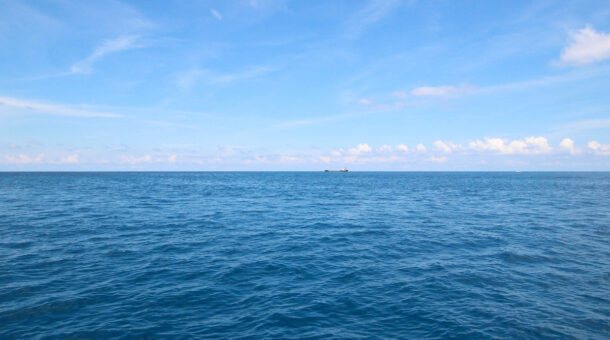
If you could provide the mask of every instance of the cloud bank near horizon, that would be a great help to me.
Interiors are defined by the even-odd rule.
[[[520,139],[489,138],[477,139],[463,144],[440,140],[436,140],[427,146],[422,143],[410,146],[404,144],[372,146],[367,143],[361,143],[353,147],[334,149],[325,151],[297,150],[264,153],[246,148],[232,147],[218,147],[216,152],[189,152],[181,153],[175,149],[162,150],[157,149],[152,152],[118,152],[112,157],[104,157],[105,152],[98,150],[87,150],[67,152],[27,152],[28,147],[13,145],[0,145],[0,165],[15,165],[19,166],[36,165],[102,165],[108,169],[144,169],[150,166],[171,166],[188,165],[204,170],[227,166],[226,169],[243,170],[245,166],[258,165],[269,170],[277,168],[299,170],[305,165],[306,169],[330,166],[360,166],[365,165],[368,170],[388,163],[410,165],[414,168],[435,168],[439,164],[447,164],[451,170],[451,162],[455,161],[463,168],[463,160],[478,160],[473,169],[483,168],[489,158],[506,165],[539,166],[541,162],[553,162],[569,159],[597,159],[603,162],[610,162],[610,145],[592,141],[577,147],[572,139],[564,138],[555,145],[551,145],[546,137],[538,136],[531,136]],[[514,158],[509,156],[519,156],[519,162],[515,163]]]

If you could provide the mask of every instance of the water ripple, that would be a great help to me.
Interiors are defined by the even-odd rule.
[[[610,243],[610,173],[74,173],[0,173],[0,338],[285,338],[314,339],[325,338],[517,338],[610,339]]]

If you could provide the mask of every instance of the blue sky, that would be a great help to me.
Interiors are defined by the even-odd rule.
[[[234,1],[0,1],[0,170],[316,170],[345,167],[355,170],[610,170],[610,1],[272,1],[256,0]]]

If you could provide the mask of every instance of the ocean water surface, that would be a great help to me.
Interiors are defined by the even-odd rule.
[[[515,338],[610,339],[610,173],[305,173],[293,172],[241,173],[0,173],[0,339],[47,338],[405,338]]]

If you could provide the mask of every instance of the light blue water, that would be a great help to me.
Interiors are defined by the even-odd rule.
[[[610,338],[610,173],[317,173],[0,173],[0,338],[359,338]]]

